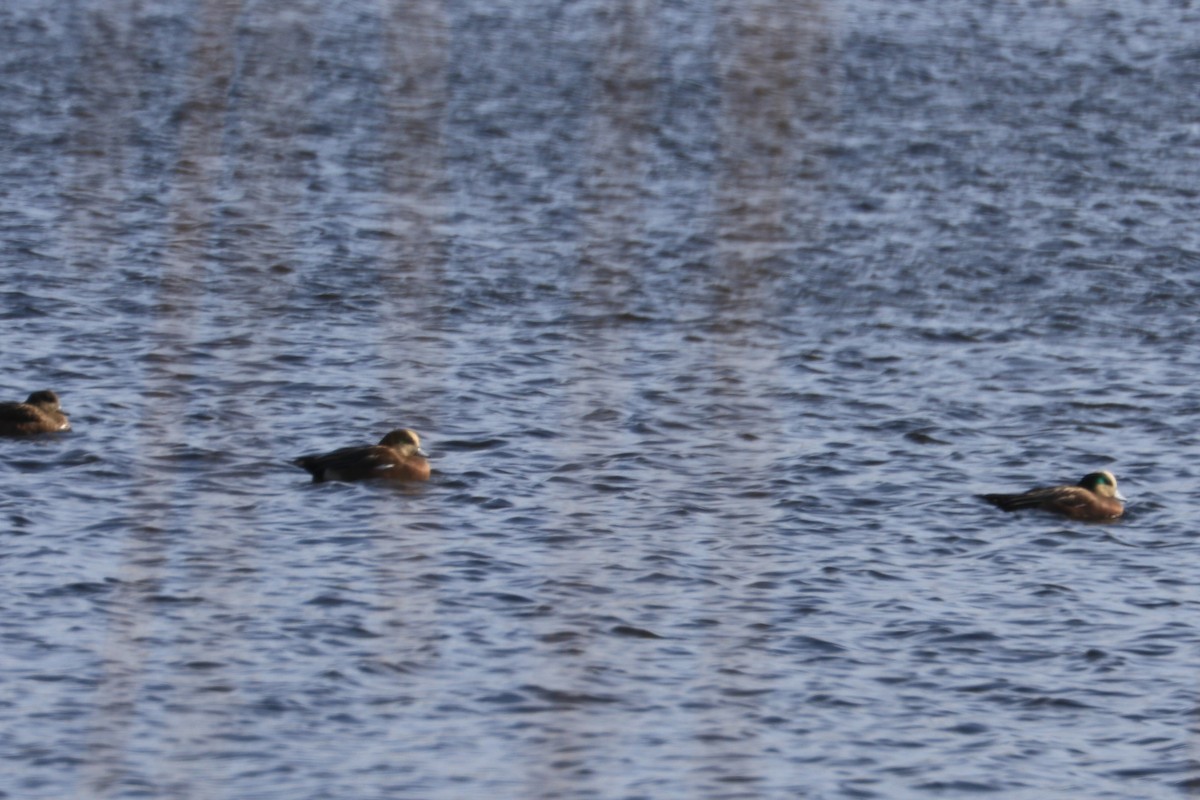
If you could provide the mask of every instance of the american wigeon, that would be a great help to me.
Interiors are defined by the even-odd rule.
[[[408,429],[397,429],[386,434],[378,445],[353,446],[339,449],[328,453],[303,456],[292,462],[311,473],[315,483],[329,480],[350,481],[374,478],[382,478],[394,480],[423,481],[430,477],[431,470],[426,454],[421,448],[419,436],[413,431]]]
[[[68,418],[61,411],[59,397],[51,390],[34,391],[24,402],[0,402],[0,435],[13,436],[21,436],[70,430]]]
[[[1077,520],[1098,522],[1117,519],[1124,513],[1123,498],[1117,488],[1117,480],[1111,472],[1100,471],[1086,474],[1077,485],[1067,485],[1034,489],[1020,494],[985,494],[980,497],[1008,512],[1029,508],[1034,508],[1064,515]]]

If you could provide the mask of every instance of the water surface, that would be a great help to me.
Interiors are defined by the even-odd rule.
[[[1200,20],[1190,3],[883,2],[714,4],[546,2],[506,4],[14,3],[0,12],[0,203],[4,400],[54,387],[75,424],[66,436],[0,443],[0,796],[16,798],[702,798],[1175,798],[1197,792],[1196,490],[1200,175]],[[437,471],[427,485],[313,484],[287,461],[301,453],[374,440],[397,425],[420,430]],[[993,510],[972,495],[1070,481],[1099,468],[1115,471],[1132,502],[1122,523],[1098,526]]]

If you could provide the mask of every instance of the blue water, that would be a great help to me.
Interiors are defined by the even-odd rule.
[[[0,798],[945,798],[1171,798],[1200,793],[1196,527],[1200,350],[1200,14],[1189,2],[762,2],[740,5],[545,3],[14,3],[0,10],[0,306],[4,401],[47,387],[61,394],[72,433],[0,445]],[[436,472],[426,485],[318,484],[287,462],[299,454],[374,440],[400,425],[419,430]],[[1122,522],[1094,526],[1034,513],[1006,516],[973,495],[1076,480],[1093,469],[1113,470],[1130,502]]]

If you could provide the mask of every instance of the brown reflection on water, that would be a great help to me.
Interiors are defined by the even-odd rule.
[[[388,425],[422,427],[430,420],[429,409],[444,392],[444,369],[441,340],[430,333],[441,327],[446,287],[444,227],[449,189],[446,171],[445,125],[449,98],[448,78],[449,26],[443,1],[388,2],[382,21],[384,127],[381,164],[383,182],[380,259],[381,295],[380,321],[385,374],[379,376],[391,401],[387,405],[388,413],[395,415]]]
[[[820,1],[753,0],[745,4],[720,4],[714,17],[712,58],[719,100],[714,120],[716,157],[708,202],[700,201],[695,213],[708,219],[710,238],[716,243],[713,264],[737,284],[748,279],[744,271],[786,248],[811,241],[820,216],[819,196],[823,167],[814,143],[820,130],[830,124],[834,93],[830,25]],[[582,234],[582,263],[592,284],[621,296],[613,281],[632,291],[639,285],[637,270],[629,269],[630,260],[647,253],[647,208],[671,199],[656,196],[651,174],[660,137],[663,83],[671,78],[663,72],[659,4],[653,0],[623,0],[600,14],[595,43],[595,62],[580,175],[579,212]],[[707,110],[698,108],[691,112],[705,118]]]
[[[193,91],[184,107],[180,167],[172,190],[172,212],[177,220],[208,226],[209,241],[195,243],[221,260],[222,291],[229,296],[226,305],[245,304],[247,314],[269,313],[274,302],[288,296],[305,255],[304,246],[312,241],[311,192],[318,173],[318,157],[307,135],[314,123],[312,108],[315,41],[321,27],[323,4],[309,0],[264,6],[246,16],[233,0],[226,0],[210,8],[203,41],[190,64]],[[190,257],[190,245],[177,239],[172,250]]]
[[[222,145],[228,119],[230,90],[237,61],[233,29],[240,4],[237,0],[210,0],[201,6],[195,44],[189,59],[184,99],[178,110],[178,156],[169,173],[166,193],[168,238],[163,252],[160,295],[159,321],[166,326],[169,340],[186,341],[197,302],[204,294],[205,272],[210,266],[216,219],[220,204],[216,194],[225,165],[222,159]]]
[[[646,185],[656,134],[652,118],[658,99],[660,77],[657,60],[657,2],[653,0],[622,0],[609,6],[599,18],[595,46],[596,58],[586,118],[586,146],[580,172],[579,212],[582,230],[581,263],[591,284],[613,289],[613,280],[619,277],[636,285],[638,271],[627,262],[646,246],[645,207],[650,200],[651,188]]]
[[[171,593],[164,581],[178,554],[170,545],[189,512],[177,507],[179,476],[157,470],[174,448],[189,444],[184,428],[194,372],[189,361],[200,306],[206,294],[220,208],[219,187],[226,167],[221,154],[227,131],[231,86],[237,61],[234,28],[241,5],[235,0],[211,0],[201,5],[179,115],[177,159],[165,176],[165,214],[158,289],[141,349],[144,380],[142,416],[136,428],[140,465],[129,497],[125,498],[125,558],[112,599],[113,606],[96,706],[99,719],[89,742],[89,788],[98,796],[129,778],[126,761],[147,711],[141,701],[152,664],[164,658],[187,660],[200,654],[166,654],[154,651],[155,597]],[[115,62],[131,94],[140,81],[152,82],[152,76],[142,73],[135,51],[108,47],[107,37],[99,37],[99,47],[84,53],[81,70],[100,73]],[[131,24],[135,11],[127,8],[127,14],[89,16],[100,31],[113,24]],[[107,156],[114,164],[130,157],[128,151],[117,146]],[[120,183],[109,186],[110,203],[124,200]],[[137,231],[138,236],[154,241],[158,232]],[[179,689],[174,685],[159,690],[169,695]],[[126,244],[128,236],[113,235],[113,240]],[[102,103],[107,92],[92,99]]]
[[[384,189],[388,212],[387,224],[394,244],[390,257],[394,266],[402,269],[425,264],[433,257],[438,224],[443,220],[446,189],[444,127],[448,101],[447,61],[449,44],[448,24],[441,0],[390,3],[386,11],[383,43],[385,59],[382,88],[386,117],[383,146]]]
[[[447,304],[444,231],[448,191],[445,158],[445,128],[449,94],[448,83],[449,25],[443,0],[392,1],[382,4],[380,33],[383,65],[380,90],[383,125],[378,143],[380,158],[368,168],[380,174],[379,210],[366,232],[376,240],[375,268],[379,277],[378,338],[366,346],[380,349],[380,367],[366,382],[379,385],[378,431],[363,432],[363,438],[375,440],[391,427],[417,428],[432,456],[435,484],[443,467],[439,451],[442,430],[437,417],[449,372],[444,356],[447,344],[440,329]],[[372,629],[381,634],[380,665],[388,668],[437,667],[442,653],[417,621],[430,616],[429,595],[413,590],[428,567],[424,540],[414,536],[405,514],[396,512],[399,504],[437,489],[421,484],[391,487],[369,493],[364,501],[375,506],[378,523],[394,534],[391,541],[379,540],[370,572],[374,589]],[[384,739],[378,743],[386,750],[402,747],[403,730],[393,727],[394,742]]]
[[[708,426],[694,425],[696,417],[686,416],[687,434],[674,433],[680,453],[677,474],[655,474],[657,492],[677,491],[694,480],[714,489],[701,508],[689,510],[690,525],[711,530],[714,543],[735,536],[748,543],[784,517],[744,490],[764,486],[781,455],[774,450],[784,423],[763,396],[778,362],[776,338],[759,326],[782,255],[810,243],[819,218],[821,167],[813,145],[819,128],[828,124],[831,104],[829,26],[820,3],[763,0],[719,6],[714,19],[712,56],[718,95],[712,140],[717,149],[706,193],[699,191],[694,227],[709,247],[688,266],[679,265],[670,283],[646,278],[662,274],[653,223],[655,206],[668,204],[653,176],[661,131],[656,127],[663,95],[661,7],[651,0],[623,0],[599,17],[578,204],[582,242],[576,293],[579,346],[568,382],[578,403],[564,427],[589,430],[588,417],[601,410],[613,420],[606,445],[572,436],[563,444],[565,461],[595,460],[597,449],[633,448],[630,414],[643,393],[670,390],[690,405],[712,408]],[[687,282],[703,281],[710,313],[676,355],[652,352],[665,346],[636,317],[643,305],[669,314],[675,299],[697,293]],[[715,712],[706,719],[713,729],[695,731],[700,762],[721,763],[753,756],[734,745],[713,744],[738,721]],[[736,507],[753,523],[732,531],[721,511]],[[652,353],[672,365],[659,374],[646,374],[643,361]],[[591,500],[582,495],[575,506],[560,503],[564,525]],[[696,462],[715,466],[722,474],[695,474]],[[648,420],[649,428],[676,429],[665,420]],[[646,301],[647,292],[675,292]],[[730,664],[707,664],[715,672]]]
[[[121,242],[116,234],[120,216],[117,205],[128,188],[132,165],[128,161],[128,148],[136,126],[138,74],[132,53],[137,53],[137,37],[126,22],[131,9],[125,8],[124,19],[117,23],[102,15],[81,17],[89,24],[81,24],[77,30],[78,67],[70,77],[71,87],[63,160],[56,166],[62,169],[60,192],[64,219],[60,231],[63,238],[61,244],[67,267],[89,269],[103,266],[117,255]]]
[[[819,161],[812,151],[815,129],[828,124],[832,97],[829,23],[819,0],[754,0],[721,5],[716,30],[718,34],[718,82],[720,87],[719,146],[715,225],[722,260],[733,270],[769,255],[775,247],[802,244],[812,235],[809,226],[818,212]]]

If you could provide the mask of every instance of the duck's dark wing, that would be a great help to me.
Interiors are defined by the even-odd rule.
[[[42,421],[44,415],[35,407],[24,403],[10,402],[2,402],[0,406],[0,423],[15,425],[29,423],[36,423]]]
[[[394,466],[398,460],[396,454],[388,448],[377,445],[345,447],[328,453],[303,456],[295,460],[294,464],[310,472],[316,481],[327,480],[353,480],[372,477],[376,473]]]
[[[1091,492],[1076,486],[1059,486],[1035,489],[1021,494],[985,494],[980,497],[1006,511],[1014,511],[1022,509],[1035,508],[1058,511],[1069,514],[1074,510],[1088,506],[1095,501]]]

